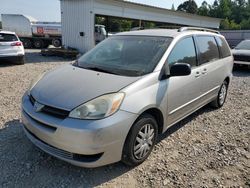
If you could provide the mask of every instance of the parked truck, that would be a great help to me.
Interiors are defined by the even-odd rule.
[[[60,47],[62,43],[61,34],[62,36],[61,27],[61,23],[59,22],[44,22],[38,21],[35,19],[29,16],[18,14],[2,14],[2,26],[3,30],[11,31],[16,33],[20,39],[22,41],[25,48],[38,48],[36,49],[46,48],[50,45],[52,45],[56,47]],[[97,43],[103,40],[107,37],[107,32],[106,34],[105,26],[101,25],[95,25],[95,34],[94,32],[96,43]]]
[[[233,48],[238,45],[241,41],[248,39],[250,39],[250,30],[223,30],[219,32],[226,38],[226,39],[231,48]]]

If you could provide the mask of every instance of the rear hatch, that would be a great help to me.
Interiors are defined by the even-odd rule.
[[[16,35],[12,34],[0,33],[0,56],[17,55],[22,51],[22,44],[19,40]]]

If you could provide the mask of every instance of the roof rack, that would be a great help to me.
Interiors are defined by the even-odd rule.
[[[203,31],[210,32],[218,34],[220,34],[220,32],[215,30],[205,28],[193,27],[182,27],[178,29],[178,32],[189,31],[193,31],[191,30],[196,31]]]

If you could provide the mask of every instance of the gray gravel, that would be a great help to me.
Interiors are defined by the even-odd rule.
[[[120,163],[115,164],[95,169],[86,169],[73,166],[48,155],[38,149],[29,142],[22,131],[20,119],[20,103],[22,95],[28,87],[31,80],[39,74],[45,71],[70,62],[60,58],[50,57],[43,57],[35,50],[29,50],[27,53],[27,64],[23,65],[11,65],[11,63],[0,63],[0,70],[0,169],[0,187],[91,187],[95,186],[106,187],[236,187],[250,187],[250,71],[242,69],[234,72],[234,77],[230,89],[226,104],[222,109],[214,110],[209,107],[205,107],[171,128],[161,137],[160,141],[147,161],[141,165],[135,168],[129,168]]]

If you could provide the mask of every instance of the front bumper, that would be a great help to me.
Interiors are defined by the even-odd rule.
[[[234,64],[249,65],[250,65],[250,62],[246,61],[234,61]]]
[[[24,130],[28,138],[38,147],[48,153],[56,157],[75,165],[85,167],[96,167],[120,161],[121,159],[123,146],[127,135],[132,125],[138,116],[135,114],[123,111],[119,111],[112,116],[101,120],[81,120],[69,118],[63,119],[39,112],[35,112],[34,108],[27,95],[25,94],[22,100],[22,119],[24,126]]]

